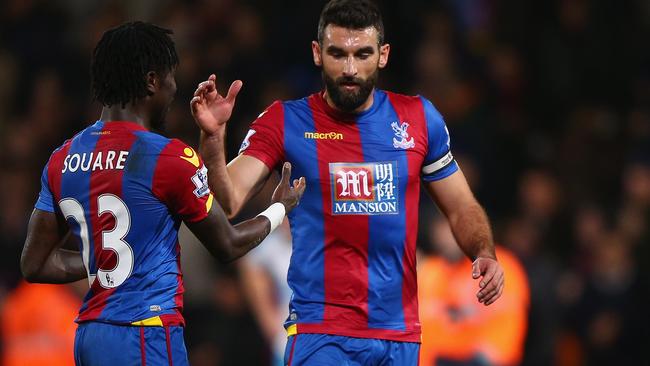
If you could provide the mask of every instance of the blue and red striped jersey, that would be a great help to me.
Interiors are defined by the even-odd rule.
[[[416,244],[420,180],[433,181],[447,177],[459,169],[450,151],[449,135],[441,116],[429,101],[421,97],[414,97],[376,90],[372,107],[359,114],[352,115],[339,112],[328,105],[321,92],[299,100],[273,103],[252,125],[242,145],[241,153],[255,157],[274,170],[284,160],[292,163],[294,177],[306,176],[307,187],[300,204],[289,215],[294,246],[287,281],[293,292],[286,326],[290,333],[323,333],[355,337],[420,342],[420,324],[418,318],[416,272]]]
[[[142,126],[132,122],[113,121],[109,122],[98,121],[73,137],[53,152],[42,174],[42,188],[35,208],[50,212],[55,212],[65,218],[72,233],[78,240],[83,261],[88,273],[90,286],[76,322],[97,321],[119,324],[128,324],[159,316],[163,324],[182,324],[183,289],[178,232],[181,221],[196,222],[205,218],[213,198],[207,184],[206,169],[195,151],[178,140],[169,139],[148,131]]]

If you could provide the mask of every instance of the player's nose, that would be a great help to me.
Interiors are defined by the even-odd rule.
[[[358,70],[353,56],[348,56],[350,57],[347,57],[344,63],[343,74],[345,76],[356,76]]]

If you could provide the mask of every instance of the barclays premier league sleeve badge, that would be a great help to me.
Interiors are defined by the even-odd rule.
[[[366,215],[399,214],[397,162],[392,162],[352,163],[330,163],[329,167],[332,198],[332,213],[336,215]]]
[[[191,177],[191,180],[194,185],[196,189],[193,191],[194,195],[198,198],[205,196],[210,193],[208,182],[207,173],[207,167],[203,166],[197,170],[195,175]]]

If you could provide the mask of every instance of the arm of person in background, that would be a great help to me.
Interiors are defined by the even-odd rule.
[[[278,332],[283,329],[281,325],[278,321],[281,310],[275,298],[274,285],[269,274],[265,269],[258,265],[250,262],[246,259],[242,260],[240,268],[242,277],[242,284],[254,314],[268,344],[272,346]]]
[[[20,265],[23,276],[28,282],[49,283],[57,284],[74,282],[88,277],[80,252],[63,249],[62,247],[69,239],[72,233],[62,234],[62,225],[56,213],[44,211],[39,209],[34,209],[29,222],[27,236],[21,256]]]
[[[237,80],[232,83],[225,98],[218,93],[216,87],[216,77],[213,73],[208,80],[200,83],[190,103],[192,115],[201,129],[200,152],[208,170],[210,188],[226,214],[230,218],[234,217],[246,202],[259,191],[270,174],[270,170],[262,161],[250,156],[240,155],[227,164],[224,148],[227,121],[231,116],[237,95],[243,85],[241,81]]]
[[[286,214],[297,205],[306,187],[304,178],[294,180],[291,187],[289,183],[291,172],[291,166],[288,162],[283,166],[281,179],[273,194],[272,199],[273,204],[265,211],[256,217],[232,226],[219,204],[213,204],[207,217],[199,222],[186,222],[188,227],[204,245],[212,255],[221,261],[228,262],[239,258],[258,245],[274,229],[279,225]],[[280,203],[283,207],[278,211],[277,203]]]
[[[424,183],[428,192],[448,219],[455,238],[464,253],[473,261],[472,270],[473,279],[481,278],[477,295],[478,301],[486,305],[494,303],[502,294],[504,283],[504,273],[497,260],[491,230],[486,213],[474,197],[463,174],[460,169],[448,177],[438,180]]]

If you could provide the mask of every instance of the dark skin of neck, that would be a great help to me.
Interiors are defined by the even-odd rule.
[[[131,121],[139,124],[150,130],[151,126],[151,114],[145,102],[140,102],[127,104],[125,108],[121,108],[121,105],[114,105],[110,107],[104,106],[101,112],[100,120],[105,121]]]

